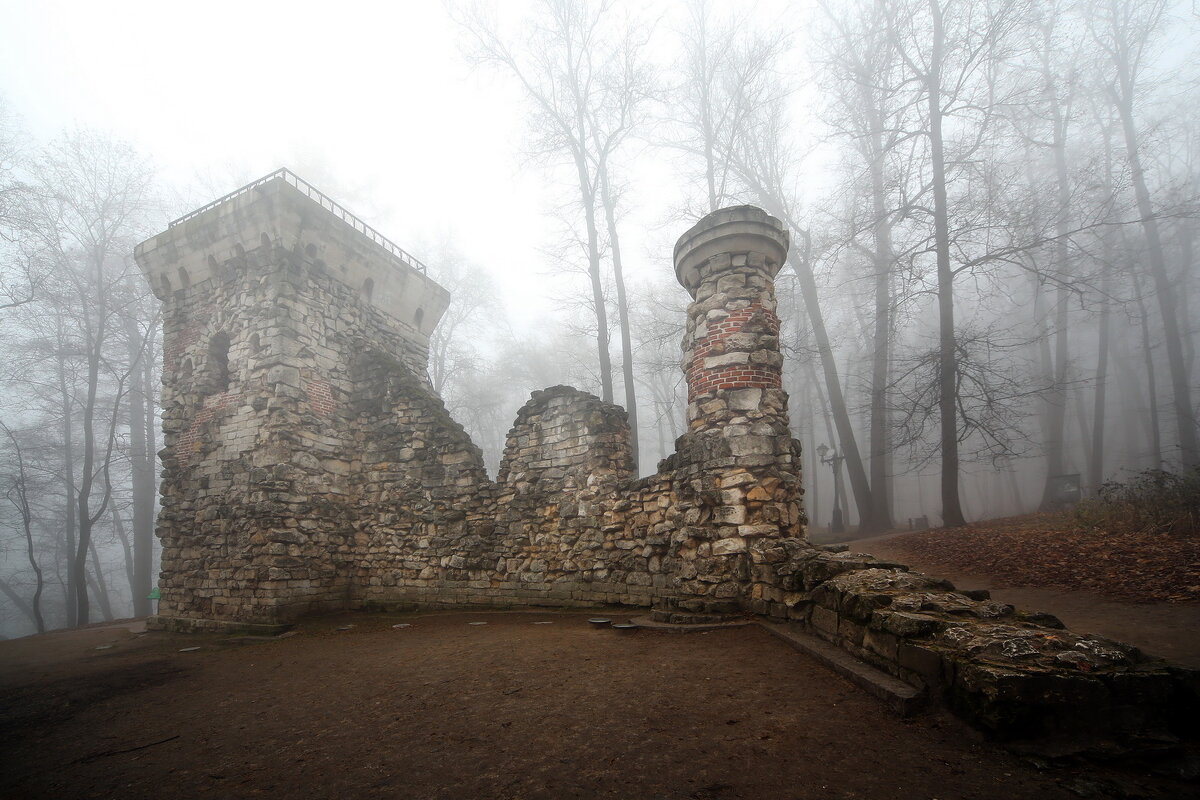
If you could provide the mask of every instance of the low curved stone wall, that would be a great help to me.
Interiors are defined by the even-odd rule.
[[[911,685],[925,689],[933,700],[944,703],[965,719],[997,738],[1039,743],[1039,750],[1064,754],[1077,751],[1166,753],[1200,732],[1200,673],[1144,655],[1133,647],[1097,636],[1072,633],[1051,615],[1027,612],[990,599],[986,591],[958,592],[951,583],[908,570],[905,566],[854,553],[832,553],[798,540],[783,540],[752,549],[754,591],[749,610],[766,616],[800,623],[813,633]]]

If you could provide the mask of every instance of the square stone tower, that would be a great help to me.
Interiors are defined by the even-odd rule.
[[[220,627],[227,622],[277,624],[308,612],[344,606],[355,573],[357,488],[358,392],[363,359],[375,355],[426,385],[428,340],[450,300],[447,291],[427,277],[423,265],[302,180],[282,169],[172,223],[168,230],[138,246],[135,258],[163,305],[164,331],[162,507],[156,528],[164,549],[160,586],[162,597],[154,626],[179,628]]]

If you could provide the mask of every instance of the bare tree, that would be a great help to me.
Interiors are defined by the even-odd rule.
[[[1070,358],[1069,307],[1072,291],[1073,264],[1070,235],[1072,224],[1072,188],[1068,158],[1068,142],[1076,113],[1075,107],[1081,62],[1079,44],[1064,4],[1056,1],[1037,7],[1034,23],[1029,26],[1036,84],[1040,90],[1022,106],[1022,112],[1033,121],[1024,125],[1026,138],[1033,146],[1047,149],[1051,155],[1053,179],[1049,193],[1056,199],[1050,212],[1055,222],[1055,236],[1052,246],[1052,269],[1038,271],[1034,284],[1036,309],[1041,306],[1041,294],[1046,272],[1054,276],[1055,292],[1052,332],[1053,351],[1047,338],[1041,337],[1040,353],[1047,386],[1044,396],[1044,440],[1047,468],[1041,503],[1041,510],[1051,510],[1058,505],[1058,479],[1064,471],[1068,375]]]
[[[1168,272],[1158,220],[1143,162],[1145,144],[1138,129],[1137,111],[1145,88],[1145,77],[1155,38],[1166,24],[1167,0],[1106,0],[1094,6],[1090,15],[1092,35],[1108,59],[1108,94],[1120,121],[1138,213],[1145,238],[1150,274],[1164,331],[1164,341],[1172,391],[1181,462],[1185,469],[1200,465],[1200,448],[1180,325],[1176,305],[1175,284]]]
[[[43,279],[35,254],[30,252],[31,243],[26,238],[28,197],[31,189],[21,178],[27,157],[23,134],[14,115],[2,97],[0,97],[0,310],[9,309],[32,302]]]
[[[733,12],[724,16],[714,8],[713,0],[690,0],[685,5],[685,18],[677,33],[682,50],[676,80],[665,93],[672,100],[664,105],[669,132],[661,138],[662,144],[683,151],[698,162],[702,178],[705,212],[716,211],[740,191],[729,156],[749,134],[757,112],[786,91],[779,79],[778,62],[790,45],[790,37],[781,25],[769,31],[757,29],[745,13]]]
[[[65,136],[45,151],[34,174],[38,192],[30,217],[40,244],[54,266],[54,302],[58,305],[60,344],[55,349],[63,407],[65,476],[70,509],[70,580],[74,597],[74,625],[89,622],[88,558],[96,559],[92,537],[97,523],[106,518],[112,498],[112,470],[121,410],[145,348],[144,331],[136,360],[130,363],[117,351],[124,315],[132,313],[137,298],[128,294],[136,269],[132,257],[133,245],[148,233],[147,217],[151,212],[151,171],[141,158],[126,145],[82,129]],[[81,384],[77,388],[68,378],[67,361],[79,359]],[[79,462],[75,465],[73,411],[77,406],[79,417]]]
[[[937,313],[939,328],[938,358],[942,514],[945,526],[964,525],[966,520],[960,498],[960,344],[956,333],[954,279],[963,266],[954,267],[949,186],[972,165],[974,153],[982,147],[998,106],[995,94],[995,72],[1004,61],[1004,44],[1019,19],[1019,0],[994,0],[968,4],[945,0],[916,0],[888,4],[889,25],[897,51],[919,89],[926,110],[922,135],[928,140],[929,190],[933,205],[927,212],[932,224],[932,247],[936,260]]]
[[[134,616],[141,617],[152,613],[150,594],[153,582],[154,522],[157,493],[157,388],[160,382],[159,366],[161,362],[158,335],[160,322],[156,300],[130,280],[123,289],[133,301],[124,311],[121,322],[125,358],[130,367],[127,418],[129,437],[128,450],[133,541],[131,550],[124,538],[123,521],[117,507],[112,508],[114,531],[120,537],[128,570]]]
[[[848,236],[852,248],[862,251],[871,264],[872,314],[862,328],[871,331],[869,397],[870,483],[873,527],[880,530],[892,527],[889,465],[892,451],[888,394],[895,299],[893,295],[897,263],[893,245],[893,227],[904,214],[904,197],[897,196],[907,177],[900,173],[913,159],[905,150],[912,145],[913,94],[904,89],[903,64],[897,52],[882,5],[872,2],[860,2],[851,6],[824,4],[824,11],[830,31],[826,38],[825,68],[834,83],[831,125],[848,143],[854,169],[866,171],[848,183],[866,195],[863,218],[851,220]]]
[[[45,633],[46,627],[42,612],[42,596],[45,584],[42,570],[36,555],[33,529],[34,525],[34,509],[32,499],[34,489],[23,446],[16,432],[0,421],[0,426],[8,440],[11,449],[14,469],[4,494],[18,514],[20,529],[24,540],[26,556],[34,576],[34,591],[27,604],[22,597],[18,605],[25,609],[35,624],[38,633]],[[6,594],[17,595],[6,586]]]
[[[477,9],[461,21],[475,41],[471,54],[479,63],[496,65],[516,78],[532,106],[530,121],[535,137],[532,153],[545,159],[566,156],[574,173],[585,233],[584,249],[596,323],[596,344],[602,400],[614,402],[608,315],[602,270],[602,253],[605,235],[612,255],[623,360],[625,398],[635,445],[638,438],[636,390],[617,224],[617,193],[613,178],[613,158],[639,122],[638,108],[647,95],[649,74],[640,54],[646,37],[607,0],[539,0],[535,17],[528,24],[529,35],[520,49],[512,47],[500,33],[498,23]],[[598,211],[604,211],[604,232],[601,228]]]
[[[455,409],[456,397],[463,389],[464,378],[471,373],[480,357],[476,343],[481,340],[487,345],[489,337],[495,343],[490,324],[498,313],[497,288],[490,274],[468,260],[448,240],[434,246],[432,275],[450,294],[450,303],[430,338],[429,355],[429,376],[432,387],[446,402],[452,413]]]
[[[737,197],[756,202],[790,227],[793,245],[787,261],[800,279],[807,319],[813,329],[839,437],[864,532],[876,530],[871,490],[857,444],[817,289],[811,235],[793,211],[795,202],[789,190],[794,162],[788,135],[786,105],[789,90],[782,80],[778,62],[785,51],[786,35],[765,35],[729,22],[722,25],[714,21],[706,3],[695,4],[683,32],[685,55],[680,85],[688,101],[674,121],[683,134],[672,136],[670,144],[694,155],[704,176],[706,206],[711,209]]]
[[[635,289],[631,306],[632,326],[637,357],[639,383],[650,395],[653,412],[653,424],[659,459],[673,452],[675,440],[686,430],[684,410],[686,405],[686,389],[683,375],[679,367],[679,344],[683,336],[687,295],[676,281],[665,284],[642,284]]]

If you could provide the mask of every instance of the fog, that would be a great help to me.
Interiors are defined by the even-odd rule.
[[[6,636],[149,612],[157,559],[153,538],[162,346],[155,302],[132,259],[133,247],[179,216],[284,165],[422,259],[453,300],[431,343],[430,380],[495,469],[517,410],[535,389],[567,383],[626,407],[637,436],[639,474],[651,474],[686,427],[680,347],[687,296],[672,274],[673,241],[709,210],[750,202],[787,224],[793,248],[776,282],[792,427],[803,448],[810,532],[831,538],[836,506],[850,535],[968,522],[1058,507],[1139,471],[1198,466],[1195,243],[1200,150],[1196,15],[1190,3],[1153,0],[761,3],[532,0],[522,3],[373,4],[215,3],[187,10],[153,4],[15,3],[0,34],[0,630]]]

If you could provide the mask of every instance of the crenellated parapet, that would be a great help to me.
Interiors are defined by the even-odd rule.
[[[264,256],[276,250],[288,254],[294,269],[316,273],[351,290],[359,301],[387,316],[388,323],[425,348],[449,302],[449,293],[426,275],[425,266],[292,173],[282,169],[173,222],[166,231],[138,245],[134,255],[157,297],[169,306],[180,291],[204,284],[224,284],[244,273],[255,274]]]

